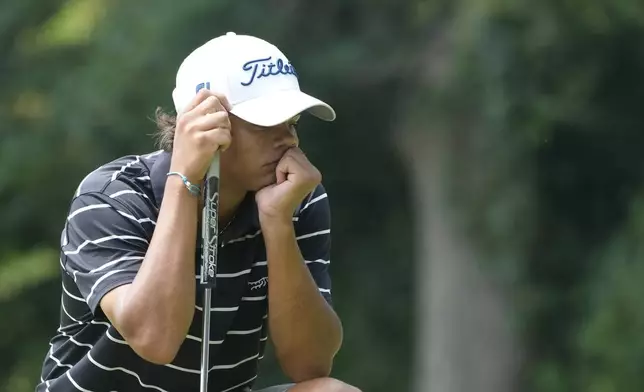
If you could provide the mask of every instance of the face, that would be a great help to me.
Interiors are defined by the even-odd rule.
[[[276,182],[275,170],[278,162],[288,149],[298,146],[299,142],[296,131],[298,116],[282,124],[272,127],[261,127],[247,122],[231,114],[230,116],[232,141],[229,149],[221,154],[221,172],[222,182],[231,182],[247,191],[256,191]]]

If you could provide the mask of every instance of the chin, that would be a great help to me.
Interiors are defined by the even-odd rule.
[[[275,184],[277,180],[275,174],[268,176],[264,176],[264,177],[255,182],[255,185],[252,190],[256,192],[268,186]]]

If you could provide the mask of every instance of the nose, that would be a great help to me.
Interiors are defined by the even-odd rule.
[[[275,147],[279,149],[284,147],[288,148],[297,147],[299,146],[299,139],[295,127],[290,124],[281,124],[274,129],[275,139],[274,138]]]

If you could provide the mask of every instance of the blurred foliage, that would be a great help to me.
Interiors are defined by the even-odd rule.
[[[5,223],[0,227],[1,281],[0,311],[4,316],[0,341],[0,390],[20,392],[32,389],[48,347],[47,342],[58,326],[60,287],[56,249],[71,195],[86,173],[104,162],[124,154],[152,151],[154,125],[151,119],[158,105],[170,110],[174,74],[183,56],[206,40],[227,31],[254,34],[276,42],[299,68],[303,87],[331,102],[341,115],[336,124],[326,124],[304,117],[301,127],[303,148],[322,170],[333,208],[334,258],[332,269],[337,308],[345,323],[345,345],[336,362],[335,376],[370,389],[406,389],[410,378],[412,332],[410,276],[412,272],[408,205],[399,201],[406,198],[406,184],[402,169],[387,143],[388,130],[372,111],[381,101],[381,94],[393,96],[395,85],[385,77],[391,70],[374,69],[367,82],[356,79],[374,55],[359,43],[341,37],[351,37],[356,9],[338,3],[329,7],[315,4],[220,2],[193,1],[179,8],[173,1],[107,2],[96,0],[77,0],[44,4],[32,1],[0,6],[0,114],[0,213]],[[267,354],[262,371],[261,385],[285,381],[272,357]],[[379,265],[390,265],[391,284],[383,285]],[[381,175],[392,179],[386,189],[379,185]],[[358,150],[364,160],[351,164]],[[54,256],[37,253],[39,249],[49,249]],[[383,21],[389,16],[387,10],[379,9]],[[383,34],[376,24],[365,28]],[[365,200],[361,208],[355,208],[358,199]],[[345,65],[341,64],[346,55],[352,57]],[[372,141],[365,145],[363,137],[368,135]],[[355,91],[363,98],[356,102]],[[398,241],[386,241],[398,235]],[[383,211],[376,217],[373,210]]]
[[[10,255],[3,258],[5,261],[0,266],[0,301],[8,300],[11,297],[17,295],[22,291],[39,284],[44,280],[49,279],[58,272],[58,265],[53,262],[58,256],[54,249],[48,249],[44,250],[37,250],[27,253],[23,253],[16,255]]]
[[[644,340],[641,336],[644,329],[644,314],[641,310],[641,299],[644,294],[644,286],[640,283],[644,272],[644,248],[641,240],[644,234],[644,198],[639,194],[633,202],[629,218],[622,229],[616,232],[605,248],[594,256],[601,265],[589,280],[589,285],[594,289],[586,304],[587,311],[576,343],[581,354],[578,365],[580,376],[578,388],[592,392],[615,391],[632,391],[644,389],[644,383],[641,376],[641,365],[644,361]]]
[[[432,132],[449,132],[459,154],[451,157],[452,182],[445,185],[462,208],[463,220],[490,259],[485,261],[519,288],[515,300],[526,356],[521,390],[611,392],[642,391],[639,373],[644,351],[644,308],[640,304],[644,276],[642,187],[644,135],[644,46],[644,3],[635,0],[549,1],[541,2],[489,0],[329,1],[193,1],[180,4],[169,0],[131,2],[94,0],[19,1],[0,3],[0,87],[0,268],[0,351],[0,391],[32,391],[49,339],[57,327],[59,295],[57,244],[70,197],[85,173],[120,155],[152,151],[153,115],[156,106],[170,108],[175,69],[188,52],[210,38],[228,31],[258,35],[280,45],[297,67],[303,88],[333,104],[340,117],[331,125],[303,117],[301,129],[303,147],[323,173],[333,210],[335,302],[345,325],[345,345],[336,362],[335,376],[371,391],[408,391],[412,375],[413,321],[413,218],[409,180],[395,145],[402,116],[433,123]],[[268,354],[262,372],[262,385],[284,380]],[[469,171],[474,161],[486,170]],[[421,81],[436,74],[429,86]]]

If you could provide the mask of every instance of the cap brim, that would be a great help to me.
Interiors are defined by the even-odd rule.
[[[253,99],[234,105],[231,113],[240,118],[252,124],[267,127],[278,125],[305,111],[325,121],[334,121],[336,117],[334,109],[323,101],[297,90],[288,90],[279,92]]]

